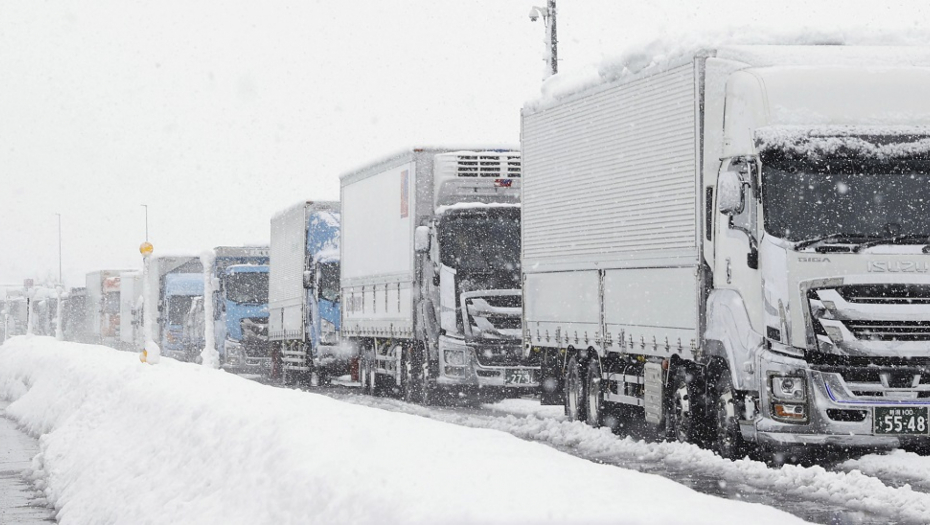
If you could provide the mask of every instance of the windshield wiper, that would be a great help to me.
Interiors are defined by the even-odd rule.
[[[853,250],[856,252],[878,245],[887,244],[925,244],[930,243],[930,235],[924,234],[909,234],[905,235],[901,235],[878,238],[860,244]]]
[[[852,244],[865,242],[865,240],[874,239],[874,236],[856,233],[847,233],[839,232],[826,235],[813,237],[796,242],[793,248],[799,250],[818,243],[848,243]]]

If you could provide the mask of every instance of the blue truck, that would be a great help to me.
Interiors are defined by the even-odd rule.
[[[272,342],[273,374],[288,382],[326,382],[328,378],[349,373],[354,354],[349,347],[340,343],[340,293],[339,289],[340,269],[339,259],[340,217],[338,202],[305,201],[274,215],[271,221],[271,256],[269,288],[269,338]]]
[[[164,276],[164,308],[161,350],[163,355],[185,361],[193,361],[201,349],[196,347],[196,342],[189,335],[185,336],[185,325],[194,304],[195,299],[204,295],[204,279],[202,273],[169,273]]]
[[[221,246],[214,249],[215,256],[212,273],[217,285],[214,291],[214,332],[216,347],[220,354],[223,368],[235,372],[256,373],[268,370],[270,366],[270,357],[268,335],[268,312],[269,248],[262,246],[245,246],[239,247]]]

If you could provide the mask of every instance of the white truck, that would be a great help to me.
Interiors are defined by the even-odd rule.
[[[340,229],[339,203],[330,201],[305,201],[283,210],[271,219],[268,338],[272,343],[272,375],[286,382],[298,381],[309,382],[315,374],[317,382],[347,373],[354,354],[351,348],[340,344],[338,335],[340,319],[339,298],[339,251]]]
[[[536,363],[521,356],[520,213],[519,200],[521,167],[520,152],[503,150],[412,149],[341,177],[342,230],[341,257],[342,334],[356,346],[360,354],[359,375],[363,390],[371,393],[383,390],[399,390],[408,401],[428,402],[438,387],[448,392],[494,389],[505,392],[533,391],[538,387]]]
[[[567,416],[598,426],[612,417],[641,417],[672,439],[709,442],[724,456],[740,456],[755,445],[790,452],[795,446],[882,447],[928,443],[930,435],[930,141],[930,48],[815,46],[734,46],[709,50],[614,78],[559,98],[531,102],[522,111],[523,193],[524,351],[542,358],[544,403],[564,403]]]

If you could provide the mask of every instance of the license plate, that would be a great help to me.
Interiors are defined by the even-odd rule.
[[[930,421],[928,421],[928,407],[908,407],[904,408],[890,407],[875,407],[873,414],[873,429],[875,434],[912,435],[927,435],[930,431]]]
[[[521,369],[507,369],[505,377],[505,384],[533,384],[533,375],[531,370]]]

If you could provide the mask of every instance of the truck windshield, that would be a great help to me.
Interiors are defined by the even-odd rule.
[[[442,264],[466,272],[493,272],[502,271],[517,272],[520,267],[521,240],[520,231],[520,209],[507,207],[482,210],[470,210],[466,213],[445,216],[440,226],[439,238]]]
[[[172,296],[168,298],[168,323],[172,325],[182,325],[184,322],[190,310],[192,301],[195,296]]]
[[[762,166],[762,187],[765,231],[774,236],[795,242],[829,236],[857,238],[922,237],[930,236],[930,170],[925,162],[880,162],[873,160],[857,160],[847,157],[802,163],[775,162]]]
[[[238,304],[264,304],[268,302],[269,273],[265,272],[243,272],[231,274],[227,278],[225,286],[227,300],[228,299]]]
[[[338,262],[330,262],[320,264],[321,279],[320,286],[320,298],[331,302],[335,302],[339,300],[340,284],[340,268]]]

